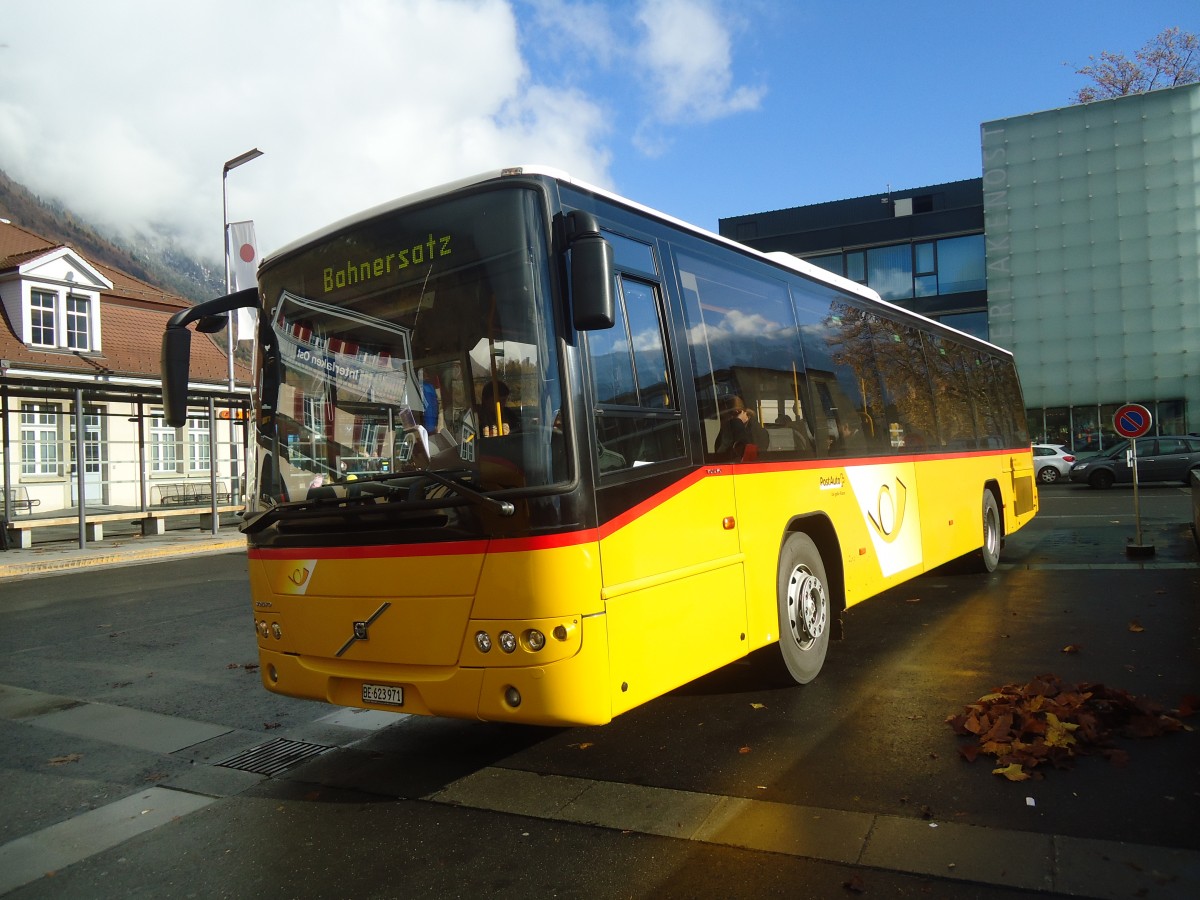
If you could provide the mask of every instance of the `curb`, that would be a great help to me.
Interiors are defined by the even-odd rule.
[[[238,538],[199,543],[183,543],[131,549],[116,549],[92,554],[9,563],[0,562],[0,581],[11,578],[75,570],[99,566],[117,566],[152,560],[191,555],[245,550],[246,542],[243,537]]]

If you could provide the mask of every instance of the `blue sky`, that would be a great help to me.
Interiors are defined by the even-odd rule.
[[[546,163],[713,231],[722,217],[979,176],[979,123],[1065,105],[1085,81],[1073,71],[1104,50],[1131,54],[1169,25],[1200,33],[1200,5],[1195,0],[946,2],[769,2],[765,0],[218,0],[183,5],[150,0],[49,0],[41,5],[0,0],[0,169],[41,195],[126,234],[167,237],[205,258],[220,260],[221,164],[254,146],[266,154],[228,176],[229,220],[254,219],[264,253],[359,209],[465,175],[515,163]]]

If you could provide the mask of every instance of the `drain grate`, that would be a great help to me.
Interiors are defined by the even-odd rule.
[[[270,776],[276,775],[301,762],[324,753],[332,748],[327,746],[281,738],[242,752],[215,765]]]

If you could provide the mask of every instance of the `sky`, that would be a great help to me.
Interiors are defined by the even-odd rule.
[[[352,213],[455,179],[510,165],[545,164],[715,232],[720,218],[980,177],[980,123],[1068,105],[1087,80],[1074,72],[1104,50],[1132,55],[1168,26],[1200,34],[1200,4],[1193,0],[1005,0],[985,3],[974,0],[529,0],[40,0],[0,0],[0,170],[38,195],[129,239],[158,236],[217,266],[222,261],[222,164],[255,147],[264,155],[230,172],[225,183],[228,221],[254,220],[260,256]]]

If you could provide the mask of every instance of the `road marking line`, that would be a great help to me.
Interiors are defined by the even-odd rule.
[[[66,867],[211,804],[214,798],[155,787],[22,837],[0,846],[0,894],[9,892]]]
[[[1200,895],[1200,851],[1132,844],[793,805],[637,785],[620,784],[487,766],[422,799],[436,803],[663,836],[847,864],[1027,890],[1054,891],[1098,897],[1153,896],[1157,898],[1193,898]]]

